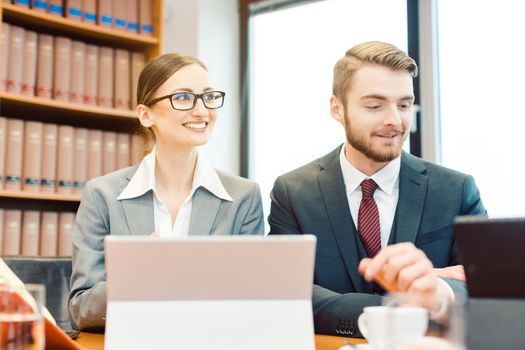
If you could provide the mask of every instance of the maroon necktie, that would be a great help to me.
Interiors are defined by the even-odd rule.
[[[370,258],[374,257],[381,249],[380,226],[378,208],[374,199],[373,195],[378,186],[372,179],[362,181],[361,185],[362,191],[362,197],[359,209],[358,218],[358,231],[367,254]]]

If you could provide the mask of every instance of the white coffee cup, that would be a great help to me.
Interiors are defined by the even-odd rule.
[[[419,339],[425,335],[428,327],[428,310],[421,307],[400,307],[375,306],[364,308],[364,312],[358,317],[358,325],[361,332],[374,350],[389,349],[395,349]]]

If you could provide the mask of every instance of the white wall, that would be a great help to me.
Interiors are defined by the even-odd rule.
[[[225,106],[218,111],[218,118],[213,136],[208,144],[202,148],[203,153],[215,168],[239,174],[240,164],[240,77],[239,46],[240,42],[238,0],[164,0],[164,37],[163,48],[164,52],[179,52],[193,55],[199,58],[207,65],[213,86],[226,92]]]

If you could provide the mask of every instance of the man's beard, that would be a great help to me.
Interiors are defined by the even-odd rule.
[[[368,158],[374,161],[383,163],[384,162],[389,162],[400,156],[402,152],[402,145],[406,139],[407,135],[403,127],[381,130],[380,132],[374,131],[371,135],[371,137],[378,135],[382,135],[394,133],[398,134],[402,136],[402,141],[400,145],[394,143],[390,148],[383,151],[378,151],[373,149],[371,142],[367,141],[364,136],[352,131],[352,127],[350,124],[347,114],[345,112],[345,132],[348,143],[355,149],[363,154]]]

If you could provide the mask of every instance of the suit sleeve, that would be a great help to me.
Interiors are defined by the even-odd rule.
[[[81,203],[77,212],[72,232],[73,250],[73,262],[69,300],[69,308],[70,318],[74,327],[79,330],[94,330],[105,327],[106,303],[106,283],[104,253],[104,238],[108,234],[107,217],[103,215],[104,205],[100,203],[97,205],[94,199],[95,193],[89,181],[85,188]]]
[[[463,186],[463,193],[461,207],[459,215],[466,216],[472,215],[473,216],[486,216],[487,212],[484,207],[481,199],[479,189],[478,189],[472,176],[466,176]],[[455,242],[452,248],[451,259],[448,265],[454,265],[461,264],[459,249]],[[456,285],[449,283],[454,290],[455,291],[462,291],[467,289],[463,285],[458,289]]]
[[[241,228],[240,234],[264,235],[264,217],[261,194],[258,184],[254,184],[253,189],[251,196],[250,205],[246,216],[243,221]]]
[[[484,207],[480,197],[480,193],[478,189],[472,176],[467,176],[464,183],[463,190],[463,198],[461,207],[461,211],[460,215],[480,215],[484,216],[488,214]]]
[[[316,284],[313,285],[312,303],[314,319],[314,325],[316,333],[342,336],[361,337],[357,324],[357,319],[365,306],[382,305],[382,297],[378,295],[362,293],[352,293],[340,294]],[[303,234],[302,230],[294,212],[285,183],[282,178],[278,178],[271,193],[271,212],[268,220],[270,225],[270,234]]]

